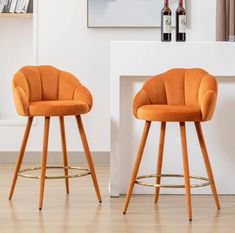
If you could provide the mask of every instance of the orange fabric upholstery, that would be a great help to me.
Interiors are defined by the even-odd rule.
[[[151,78],[145,82],[142,88],[135,97],[133,103],[133,110],[134,114],[137,118],[149,121],[158,121],[165,122],[170,121],[175,122],[194,121],[198,122],[203,121],[207,121],[211,119],[213,115],[216,103],[218,88],[216,79],[205,71],[198,68],[191,69],[173,69]]]
[[[200,121],[201,119],[201,111],[199,106],[195,106],[177,105],[145,105],[141,107],[140,107],[137,112],[138,116],[140,119],[144,119],[148,121],[156,121],[156,119],[159,121],[164,122],[168,122],[175,121],[179,122],[190,121]]]
[[[77,115],[84,114],[90,111],[92,107],[92,97],[87,88],[83,86],[75,76],[67,72],[59,70],[57,68],[50,66],[27,66],[20,69],[14,76],[12,85],[14,101],[18,114],[24,116],[56,116]]]
[[[85,102],[79,101],[68,101],[64,100],[66,101],[39,101],[30,103],[29,108],[29,112],[31,116],[57,116],[76,115],[84,114],[88,112],[89,112],[89,107]]]

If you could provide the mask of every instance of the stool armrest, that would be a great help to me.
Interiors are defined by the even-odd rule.
[[[202,115],[202,119],[203,121],[207,121],[211,119],[213,115],[215,109],[217,97],[218,87],[217,80],[212,76],[208,74],[202,79],[199,90],[199,104],[201,108]]]
[[[25,116],[29,116],[29,100],[25,92],[22,87],[17,86],[19,87],[13,87],[13,96],[16,108],[17,111],[19,115]]]
[[[151,104],[151,102],[148,94],[143,88],[142,90],[138,92],[134,98],[133,103],[133,112],[136,118],[138,118],[137,115],[138,108],[140,108],[142,106]]]
[[[211,90],[210,90],[205,93],[201,103],[202,120],[205,121],[207,121],[211,119],[213,115],[216,103],[217,95],[215,91]]]
[[[90,110],[92,107],[93,101],[92,96],[88,89],[84,86],[82,85],[80,85],[76,87],[75,90],[73,99],[75,100],[84,102],[88,104]]]

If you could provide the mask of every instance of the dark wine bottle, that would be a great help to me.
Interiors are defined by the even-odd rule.
[[[183,0],[179,0],[179,5],[176,11],[176,41],[181,42],[187,41],[186,40],[186,11],[183,6]]]
[[[169,7],[168,0],[164,0],[164,6],[161,12],[161,40],[164,41],[168,42],[171,41],[171,37],[172,23],[172,19],[171,17],[172,13],[170,8]]]

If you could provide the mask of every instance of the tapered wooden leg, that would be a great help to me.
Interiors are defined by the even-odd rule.
[[[184,173],[185,187],[186,199],[188,214],[189,221],[192,221],[192,211],[191,198],[190,181],[189,167],[188,160],[187,144],[186,135],[185,122],[181,122],[180,125],[181,142],[182,148],[182,153],[183,163]]]
[[[130,200],[133,190],[136,179],[141,161],[143,153],[147,138],[149,130],[151,123],[152,122],[146,121],[142,135],[142,137],[139,145],[137,155],[134,164],[131,176],[129,183],[128,189],[125,201],[124,207],[123,214],[126,214]]]
[[[80,135],[84,150],[86,158],[91,175],[93,182],[97,197],[98,201],[101,203],[102,201],[99,188],[98,182],[97,180],[95,171],[91,155],[89,147],[86,136],[83,125],[82,120],[80,115],[76,116],[76,119]]]
[[[156,173],[160,175],[162,170],[162,166],[163,154],[164,146],[165,136],[166,122],[162,122],[161,124],[160,133],[159,143],[158,152],[157,166]],[[159,196],[160,187],[158,187],[155,189],[154,202],[156,203],[158,202]],[[160,184],[161,180],[161,177],[157,177],[156,180],[156,184]]]
[[[45,117],[44,133],[43,142],[43,147],[41,161],[41,169],[40,182],[40,186],[39,203],[39,210],[43,209],[42,208],[43,202],[44,188],[46,172],[47,160],[48,143],[49,129],[50,121],[50,117]]]
[[[65,133],[64,118],[62,115],[60,118],[60,125],[61,139],[62,151],[64,167],[64,172],[65,176],[69,176],[68,175],[68,167],[67,169],[68,165],[67,155],[66,138]],[[68,195],[69,193],[69,178],[67,177],[65,179],[66,191]]]
[[[212,170],[208,154],[206,146],[204,139],[202,130],[200,122],[195,122],[196,131],[197,131],[198,138],[202,153],[206,169],[208,177],[212,182],[210,186],[217,209],[220,209],[220,205],[217,193],[216,187]]]
[[[9,195],[9,200],[11,200],[13,195],[14,191],[18,176],[18,173],[20,170],[24,155],[28,139],[29,135],[33,120],[33,117],[28,117],[28,118],[24,134],[22,142],[18,156],[17,162],[12,181],[12,183]]]

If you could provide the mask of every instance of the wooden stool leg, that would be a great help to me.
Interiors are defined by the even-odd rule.
[[[68,165],[67,155],[66,138],[65,133],[64,118],[62,115],[60,118],[60,125],[61,139],[62,151],[64,167],[64,172],[65,176],[69,176],[68,175],[68,167],[67,169]],[[68,195],[69,193],[69,178],[67,177],[65,179],[66,191]]]
[[[162,170],[162,166],[163,154],[164,146],[165,136],[166,122],[161,122],[160,134],[159,143],[158,152],[157,167],[156,172],[157,174],[161,174]],[[156,187],[158,188],[155,188],[154,203],[156,204],[158,202],[159,196],[160,187]],[[161,177],[156,177],[156,184],[160,184],[161,180]]]
[[[131,176],[129,183],[128,190],[125,201],[124,207],[123,214],[126,214],[130,200],[134,186],[139,168],[141,161],[143,153],[147,138],[149,130],[151,123],[152,122],[146,121],[142,135],[142,137],[139,146],[136,158],[134,164]]]
[[[28,139],[29,135],[33,120],[33,117],[28,117],[28,118],[24,134],[20,150],[19,152],[17,161],[16,166],[13,177],[12,182],[12,183],[9,195],[9,200],[11,200],[13,195],[14,191],[18,176],[18,173],[20,170],[24,155]]]
[[[188,212],[188,215],[189,221],[192,221],[192,213],[191,198],[190,181],[189,166],[188,161],[187,144],[186,135],[185,122],[180,122],[180,130],[181,138],[182,152],[183,164],[184,172],[185,186],[186,200]]]
[[[76,116],[76,119],[80,135],[84,150],[86,158],[91,175],[93,182],[97,197],[99,202],[101,203],[102,201],[99,189],[98,182],[97,180],[95,171],[91,155],[89,147],[86,136],[83,125],[82,120],[80,115]]]
[[[50,121],[50,117],[45,117],[44,133],[43,142],[43,147],[41,161],[41,169],[40,182],[40,186],[39,203],[39,210],[43,209],[42,208],[43,202],[44,189],[45,179],[46,172],[47,160],[48,142],[49,130]]]
[[[208,178],[212,181],[211,185],[210,185],[213,196],[217,209],[220,209],[220,205],[216,189],[216,187],[212,170],[208,154],[206,146],[204,139],[202,130],[200,122],[195,122],[196,131],[197,131],[198,138],[202,153],[206,169],[208,176]]]

